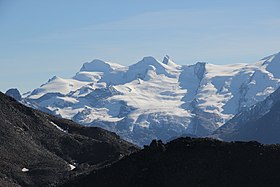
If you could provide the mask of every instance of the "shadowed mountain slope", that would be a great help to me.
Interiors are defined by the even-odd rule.
[[[139,148],[121,139],[115,134],[99,128],[90,128],[82,127],[69,120],[60,119],[33,109],[27,107],[19,103],[10,97],[0,93],[0,186],[45,186],[54,185],[66,180],[83,172],[89,171],[93,168],[97,168],[117,160],[123,156],[132,152]]]
[[[255,140],[267,144],[280,143],[280,89],[278,89],[263,101],[249,108],[238,114],[232,119],[228,121],[228,122],[213,133],[213,136],[228,141],[238,140],[245,141]]]

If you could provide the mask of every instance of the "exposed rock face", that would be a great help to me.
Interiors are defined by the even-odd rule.
[[[42,186],[55,185],[81,173],[90,171],[94,168],[98,168],[112,162],[116,161],[125,155],[139,149],[137,147],[121,139],[114,133],[95,127],[91,128],[83,127],[69,120],[61,119],[27,107],[19,103],[10,97],[0,93],[0,179],[0,186]]]
[[[255,140],[263,143],[270,144],[280,143],[280,120],[279,116],[280,112],[280,88],[273,93],[269,96],[263,101],[251,107],[244,110],[238,114],[232,119],[230,120],[224,125],[218,129],[213,133],[213,136],[227,141],[237,140],[241,140],[246,141]]]
[[[20,92],[19,93],[18,89],[14,88],[7,90],[5,94],[13,98],[18,101],[20,101],[22,98]]]

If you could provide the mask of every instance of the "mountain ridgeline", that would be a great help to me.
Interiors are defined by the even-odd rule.
[[[64,184],[65,187],[78,186],[127,187],[132,186],[136,187],[151,186],[155,187],[184,186],[279,186],[280,152],[280,145],[263,145],[257,142],[233,142],[229,143],[211,139],[202,139],[180,138],[164,144],[160,141],[153,141],[150,146],[146,146],[143,150],[136,152],[111,165],[110,167],[106,167],[75,179]]]
[[[153,139],[161,139],[165,141],[171,138],[180,136],[184,134],[190,134],[196,136],[209,136],[234,116],[262,101],[277,89],[280,84],[280,52],[251,64],[239,64],[217,65],[201,62],[191,65],[177,65],[167,55],[161,62],[151,57],[146,57],[134,64],[127,67],[117,64],[100,60],[95,60],[85,63],[77,74],[71,78],[66,79],[56,76],[52,78],[46,83],[30,92],[22,95],[20,102],[32,107],[54,115],[73,120],[85,126],[97,126],[115,132],[123,138],[142,146],[149,143]]]

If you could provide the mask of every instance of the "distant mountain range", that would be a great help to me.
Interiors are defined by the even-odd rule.
[[[64,182],[78,175],[92,171],[94,169],[98,169],[118,160],[124,156],[138,150],[139,148],[121,139],[115,134],[97,127],[83,127],[69,120],[61,119],[27,107],[0,92],[0,182],[0,186],[55,186]]]
[[[176,65],[167,55],[161,62],[151,57],[146,57],[137,63],[127,67],[114,63],[96,60],[84,64],[80,70],[74,77],[66,79],[55,76],[38,88],[21,96],[15,90],[9,92],[17,96],[18,100],[28,106],[65,118],[71,119],[85,126],[97,126],[115,132],[125,139],[140,145],[149,144],[152,139],[168,140],[183,134],[189,134],[197,136],[206,136],[223,131],[217,129],[227,122],[226,127],[231,128],[233,122],[229,120],[237,114],[244,114],[257,103],[261,102],[278,88],[280,84],[280,52],[251,64],[241,64],[217,65],[201,62],[191,65]]]

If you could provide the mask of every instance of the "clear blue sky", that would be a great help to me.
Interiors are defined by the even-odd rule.
[[[122,64],[127,65],[137,62],[144,56],[153,56],[161,60],[164,55],[168,54],[179,64],[190,64],[201,61],[218,64],[248,62],[253,62],[263,57],[280,51],[280,0],[274,0],[193,0],[95,0],[0,0],[0,90],[4,91],[11,87],[17,87],[23,92],[36,88],[53,76],[70,77],[76,73],[84,62],[97,58]]]

